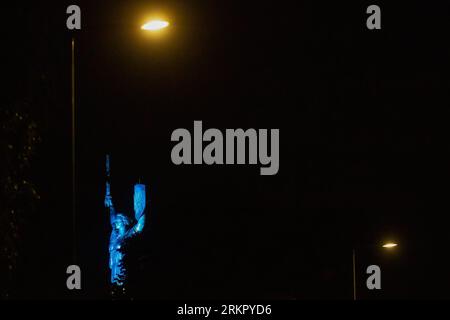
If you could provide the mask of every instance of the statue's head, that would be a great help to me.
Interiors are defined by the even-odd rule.
[[[127,227],[131,223],[129,218],[126,216],[120,213],[118,215],[117,213],[115,220],[113,221],[113,225],[116,232],[118,232],[120,236],[122,236],[126,233]]]

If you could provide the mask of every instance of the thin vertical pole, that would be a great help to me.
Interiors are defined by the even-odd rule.
[[[73,256],[74,262],[76,262],[77,256],[76,231],[76,198],[75,167],[75,142],[76,144],[75,135],[76,131],[75,112],[75,40],[76,39],[72,38],[71,47],[71,93],[72,115],[72,208],[73,230]]]
[[[356,266],[355,259],[356,261],[355,253],[355,249],[353,249],[352,259],[353,265],[353,300],[356,300]]]

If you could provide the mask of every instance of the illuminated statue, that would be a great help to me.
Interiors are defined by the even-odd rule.
[[[134,187],[134,211],[136,223],[132,226],[132,219],[121,213],[117,213],[113,205],[110,189],[110,183],[109,179],[110,175],[109,157],[107,154],[106,163],[107,181],[106,186],[105,207],[109,209],[110,217],[110,221],[112,228],[109,245],[109,267],[111,270],[111,284],[119,286],[123,286],[126,276],[126,271],[123,262],[125,254],[123,246],[125,241],[138,234],[143,230],[145,223],[145,216],[146,196],[145,185],[141,184],[136,184]]]

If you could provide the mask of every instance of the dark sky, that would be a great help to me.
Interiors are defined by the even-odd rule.
[[[67,3],[18,4],[10,8],[5,33],[5,102],[32,96],[37,101],[44,140],[36,161],[35,175],[43,197],[39,211],[29,222],[15,293],[16,297],[63,298],[108,298],[108,245],[110,226],[104,206],[104,154],[111,153],[113,198],[121,211],[132,213],[132,186],[139,179],[148,186],[150,206],[144,235],[132,243],[130,256],[136,258],[130,271],[130,291],[137,298],[184,298],[229,297],[233,298],[348,299],[352,297],[352,248],[357,248],[358,293],[362,298],[449,298],[448,252],[448,149],[446,117],[449,98],[448,6],[440,3],[427,6],[422,2],[379,3],[382,9],[382,30],[369,31],[365,26],[367,2],[356,3],[304,1],[288,2],[176,1],[81,1],[82,31],[69,32],[65,25]],[[172,131],[178,128],[192,129],[194,120],[202,120],[205,128],[280,128],[280,172],[275,176],[259,176],[259,166],[174,166],[170,159]],[[83,290],[75,295],[65,289],[65,268],[73,262],[73,228],[71,211],[70,40],[73,35],[76,42],[77,155],[77,203],[76,232],[77,262],[83,271]],[[161,8],[173,23],[166,37],[151,39],[142,37],[138,29],[142,13]],[[364,289],[366,266],[377,263],[382,269],[382,290],[374,293]],[[389,253],[372,247],[390,238],[400,243],[399,248]]]

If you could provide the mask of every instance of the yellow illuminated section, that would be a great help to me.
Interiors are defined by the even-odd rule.
[[[142,25],[141,28],[142,30],[151,31],[158,31],[168,27],[169,26],[169,22],[164,20],[151,20]]]
[[[387,249],[396,247],[399,245],[396,243],[389,242],[382,245],[384,246],[381,247],[385,248],[389,248]]]

